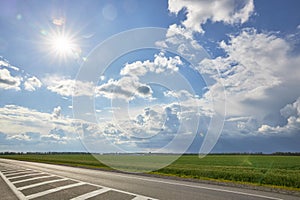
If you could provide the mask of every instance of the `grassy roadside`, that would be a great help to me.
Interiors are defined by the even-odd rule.
[[[229,182],[256,185],[256,186],[261,185],[271,187],[291,190],[296,191],[300,191],[300,156],[278,156],[256,155],[209,155],[201,159],[199,159],[197,155],[185,155],[166,167],[150,173],[168,176],[190,178],[204,180],[211,180],[223,182]],[[94,156],[87,154],[57,154],[51,155],[28,154],[24,155],[0,155],[1,158],[5,158],[46,163],[67,165],[77,167],[81,167],[108,170],[113,170],[113,169],[99,162]],[[113,155],[106,155],[105,159],[118,160],[125,159],[130,161],[131,166],[122,166],[126,169],[137,166],[133,159],[136,158],[132,155],[123,155],[119,156]],[[151,155],[147,155],[142,158],[145,158],[145,166],[153,163]],[[170,155],[161,155],[159,158],[155,157],[155,160],[163,159]]]

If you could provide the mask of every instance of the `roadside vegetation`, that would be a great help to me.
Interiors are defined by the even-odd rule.
[[[282,155],[278,154],[274,155],[225,155],[209,155],[203,158],[199,159],[198,155],[184,155],[174,162],[166,167],[150,173],[171,176],[175,176],[189,178],[230,182],[247,183],[257,185],[267,185],[273,187],[282,188],[300,191],[300,155]],[[1,158],[5,158],[21,160],[65,165],[98,169],[113,170],[113,169],[99,162],[93,155],[76,153],[68,154],[39,154],[28,154],[0,155]],[[99,157],[105,157],[115,161],[122,159],[130,160],[126,166],[119,166],[120,169],[133,169],[138,167],[134,161],[137,156],[145,158],[145,162],[143,167],[151,164],[152,160],[155,156],[155,160],[163,159],[171,155],[155,155],[147,154],[145,155],[95,155]]]

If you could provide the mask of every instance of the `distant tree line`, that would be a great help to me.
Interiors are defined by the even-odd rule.
[[[273,155],[292,156],[300,156],[300,152],[277,152],[271,153],[255,152],[237,152],[233,153],[211,153],[208,155]],[[0,155],[50,155],[69,154],[100,154],[98,153],[80,152],[13,152],[7,151],[5,152],[0,152]],[[197,155],[199,154],[193,153],[186,153],[183,155]],[[145,155],[148,153],[131,153],[137,155],[142,154],[140,155]],[[170,154],[159,153],[158,155],[174,155],[169,153]],[[116,155],[120,155],[123,153],[112,153],[110,154]],[[149,152],[148,154],[156,155],[155,153],[153,153]],[[125,153],[128,155],[130,155],[130,153]]]
[[[296,156],[300,156],[300,152],[277,152],[271,153],[255,152],[235,152],[231,153],[211,153],[208,155],[283,155]]]
[[[273,153],[273,155],[293,155],[300,156],[300,152],[277,152]]]
[[[0,155],[50,155],[65,154],[91,154],[87,152],[10,152],[6,151],[8,152],[0,152]]]

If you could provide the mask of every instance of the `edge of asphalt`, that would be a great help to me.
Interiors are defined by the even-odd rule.
[[[6,200],[18,200],[17,196],[16,195],[11,189],[8,185],[3,179],[0,175],[0,190],[1,198],[4,198]]]
[[[20,160],[18,161],[23,161],[35,163],[41,163],[55,165],[71,167],[86,169],[102,171],[106,172],[110,172],[122,174],[137,175],[147,177],[162,178],[172,180],[181,181],[185,181],[195,183],[201,183],[214,185],[232,187],[261,191],[268,192],[273,192],[281,194],[290,195],[300,197],[300,191],[294,190],[290,190],[282,188],[277,188],[276,186],[266,185],[257,185],[249,183],[235,182],[224,180],[209,180],[192,178],[175,176],[173,175],[156,174],[150,173],[140,173],[128,172],[120,171],[112,169],[99,168],[95,168],[83,166],[76,166],[72,165],[55,163],[47,162],[37,162],[25,160]],[[2,159],[16,160],[18,159],[15,159],[4,158]]]

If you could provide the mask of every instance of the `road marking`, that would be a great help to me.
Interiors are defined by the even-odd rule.
[[[141,196],[137,196],[132,199],[133,200],[151,200],[149,198]]]
[[[23,193],[16,189],[16,187],[12,184],[13,183],[9,181],[6,177],[6,175],[5,177],[1,171],[0,174],[1,177],[11,189],[20,200],[26,200],[25,195]]]
[[[117,176],[125,178],[136,179],[145,181],[154,182],[172,185],[176,185],[194,188],[208,190],[214,191],[223,192],[241,195],[256,197],[268,199],[277,200],[283,200],[283,199],[275,197],[268,196],[250,193],[237,191],[233,190],[224,189],[209,187],[204,186],[187,184],[183,183],[174,182],[159,180],[157,180],[149,178],[140,177],[124,175],[113,173],[111,173],[115,176]],[[105,174],[110,173],[108,172],[101,172]],[[75,179],[71,179],[69,180],[73,180]],[[118,190],[113,189],[116,191]],[[123,192],[125,191],[120,191]],[[89,182],[88,184],[90,184]],[[137,196],[136,194],[135,196]]]
[[[15,175],[28,172],[33,171],[31,170],[14,170],[16,171],[12,171],[8,173],[4,172],[5,175]]]
[[[7,169],[9,170],[0,170],[4,173],[12,173],[18,171],[27,171],[23,169],[17,170]]]
[[[7,179],[11,180],[12,179],[25,177],[34,175],[43,174],[45,174],[40,172],[36,172],[34,173],[29,174],[18,176],[10,177]]]
[[[14,184],[20,183],[28,181],[32,181],[33,180],[45,178],[55,176],[53,175],[49,175],[51,174],[43,176],[31,178],[22,180],[11,182]]]
[[[13,182],[11,182],[0,170],[0,174],[3,179],[8,185],[20,200],[28,200],[39,197],[56,192],[78,186],[84,185],[97,186],[95,187],[100,188],[102,189],[97,189],[91,192],[86,193],[76,197],[72,199],[75,200],[82,200],[90,198],[104,193],[109,191],[113,191],[134,196],[133,200],[158,200],[156,199],[124,191],[99,185],[81,181],[79,180],[74,179],[52,174],[38,170],[34,170],[30,169],[34,172],[47,174],[46,175],[46,176],[37,177]],[[22,189],[23,190],[44,185],[61,181],[64,181],[67,180],[75,181],[76,183],[63,186],[36,193],[26,196],[22,193]],[[24,186],[22,187],[17,188],[14,184],[38,179],[45,177],[58,177],[58,179],[43,182]],[[24,175],[22,175],[22,177],[27,177]],[[11,177],[14,178],[18,178],[16,177]]]
[[[61,178],[63,179],[59,179],[48,181],[43,182],[30,185],[24,186],[17,189],[19,190],[23,190],[35,187],[40,186],[51,183],[55,183],[56,182],[68,180],[67,178]]]
[[[173,185],[177,185],[182,186],[195,188],[209,190],[221,192],[231,193],[236,194],[250,196],[263,198],[267,199],[278,200],[283,200],[283,199],[275,197],[266,196],[264,195],[254,194],[243,192],[231,190],[216,188],[201,186],[197,185],[193,185],[182,183],[159,180],[151,179],[150,178],[136,177],[118,174],[114,173],[115,176],[119,176],[119,177],[135,179],[146,181],[161,183]],[[111,171],[110,173],[112,173]]]
[[[37,193],[27,196],[26,197],[27,199],[31,199],[46,195],[52,193],[66,189],[67,189],[78,186],[83,185],[86,183],[80,182],[78,183],[73,184],[60,187],[59,187],[52,189]]]
[[[95,196],[106,192],[112,189],[108,188],[101,188],[101,189],[90,192],[79,196],[71,199],[72,200],[81,200],[90,198]]]

